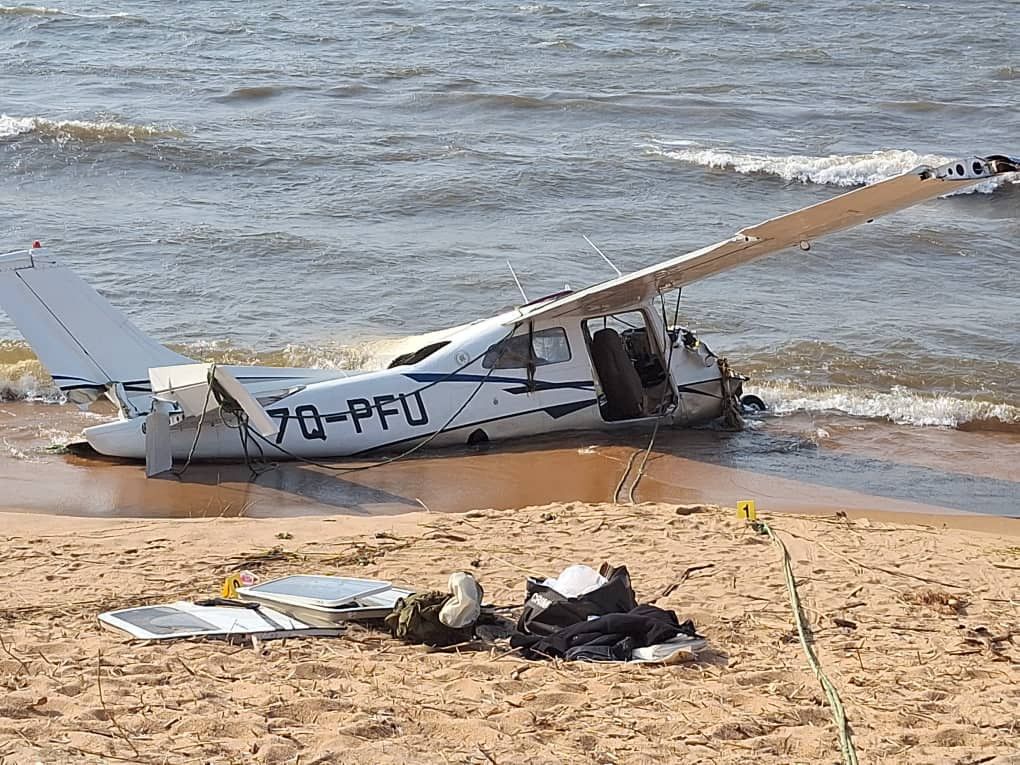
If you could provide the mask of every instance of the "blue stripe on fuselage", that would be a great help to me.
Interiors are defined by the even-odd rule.
[[[530,381],[526,378],[508,377],[490,375],[455,373],[405,373],[404,376],[416,382],[428,383],[451,382],[462,382],[485,383],[490,382],[528,386]],[[535,380],[530,383],[535,390],[572,389],[590,390],[594,388],[594,384],[591,380],[559,382]],[[514,393],[523,392],[528,388],[521,391],[509,391]]]

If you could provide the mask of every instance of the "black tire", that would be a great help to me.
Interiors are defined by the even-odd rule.
[[[766,411],[768,408],[764,401],[759,396],[752,394],[747,394],[742,396],[740,400],[742,405],[746,409],[761,412]]]
[[[479,428],[471,432],[467,440],[467,445],[472,447],[485,445],[489,442],[489,438],[487,434],[484,430]]]

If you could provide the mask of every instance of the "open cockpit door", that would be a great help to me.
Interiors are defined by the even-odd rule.
[[[599,404],[602,417],[607,421],[620,421],[659,416],[668,412],[675,402],[675,392],[669,377],[667,360],[663,358],[659,341],[649,324],[647,314],[640,309],[583,320],[582,327],[587,343],[599,392]]]
[[[172,469],[171,426],[187,418],[195,418],[199,421],[218,409],[228,413],[237,420],[237,427],[251,427],[264,437],[276,436],[278,425],[239,381],[224,368],[211,364],[190,364],[150,368],[149,374],[153,395],[152,409],[146,418],[146,472],[149,477]]]

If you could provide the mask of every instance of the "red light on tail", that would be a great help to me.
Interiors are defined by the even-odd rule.
[[[41,242],[37,240],[33,242],[32,247],[34,249],[42,248]]]

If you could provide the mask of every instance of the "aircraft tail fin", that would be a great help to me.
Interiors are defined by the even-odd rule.
[[[88,403],[113,385],[121,384],[127,396],[147,394],[150,390],[148,368],[192,362],[188,358],[172,351],[146,335],[72,271],[42,257],[39,248],[0,255],[0,304],[50,373],[58,387],[75,403]]]

